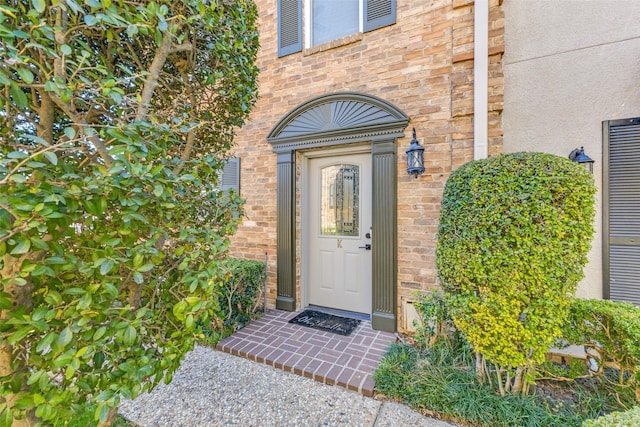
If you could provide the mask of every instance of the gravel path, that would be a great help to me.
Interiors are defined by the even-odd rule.
[[[142,395],[134,401],[123,402],[118,411],[128,419],[143,427],[214,426],[372,426],[378,427],[413,426],[445,427],[453,425],[422,416],[403,405],[379,401],[336,386],[330,386],[261,364],[204,347],[197,347],[189,353],[169,385],[160,384],[151,394]]]

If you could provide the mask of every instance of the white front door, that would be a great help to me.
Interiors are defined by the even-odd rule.
[[[370,314],[372,286],[371,227],[371,154],[352,154],[333,157],[313,158],[309,160],[309,261],[309,304]]]

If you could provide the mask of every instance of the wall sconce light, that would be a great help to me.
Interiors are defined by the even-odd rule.
[[[424,153],[424,149],[419,143],[416,137],[416,132],[414,127],[413,129],[413,138],[410,143],[410,147],[406,150],[407,158],[407,170],[408,174],[412,175],[416,178],[425,171],[423,155]]]
[[[569,159],[582,165],[587,170],[593,175],[593,168],[594,160],[584,153],[584,147],[580,147],[580,149],[576,148],[568,155]]]

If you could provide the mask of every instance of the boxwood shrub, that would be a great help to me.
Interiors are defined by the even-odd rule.
[[[561,332],[562,321],[566,316],[570,300],[583,273],[593,232],[595,186],[592,177],[585,169],[565,158],[545,153],[522,152],[502,155],[465,164],[452,173],[445,186],[439,225],[437,249],[437,266],[441,283],[448,295],[447,302],[456,326],[463,332],[475,351],[497,366],[530,366],[535,362],[542,362],[548,350]]]
[[[222,319],[224,327],[242,328],[259,314],[259,310],[263,308],[263,291],[265,276],[265,263],[258,261],[234,258],[228,258],[223,262],[224,280],[221,295],[219,299],[220,307],[219,317]]]
[[[431,293],[415,293],[414,306],[418,315],[418,319],[414,320],[415,333],[413,337],[416,345],[420,348],[427,348],[433,346],[437,341],[441,340],[450,341],[449,335],[457,333],[451,319],[444,297],[440,291],[433,290]]]
[[[640,407],[635,407],[630,410],[622,412],[615,412],[598,418],[594,420],[586,420],[582,425],[582,427],[636,427],[640,426]]]
[[[264,295],[265,263],[258,261],[234,258],[227,258],[221,264],[222,284],[218,297],[219,308],[213,317],[213,321],[207,325],[201,325],[202,343],[214,347],[219,340],[242,328],[259,316],[264,308]]]
[[[598,369],[597,374],[603,375],[605,366],[615,368],[618,372],[618,383],[622,386],[630,386],[635,390],[636,400],[640,402],[640,308],[628,303],[603,300],[574,299],[571,304],[568,317],[564,325],[562,337],[568,345],[584,345],[588,351],[588,355],[596,357]]]

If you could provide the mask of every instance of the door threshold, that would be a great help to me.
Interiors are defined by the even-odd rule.
[[[357,319],[370,321],[371,317],[369,314],[349,311],[331,308],[313,305],[309,305],[309,306],[305,308],[325,313],[344,317]]]

